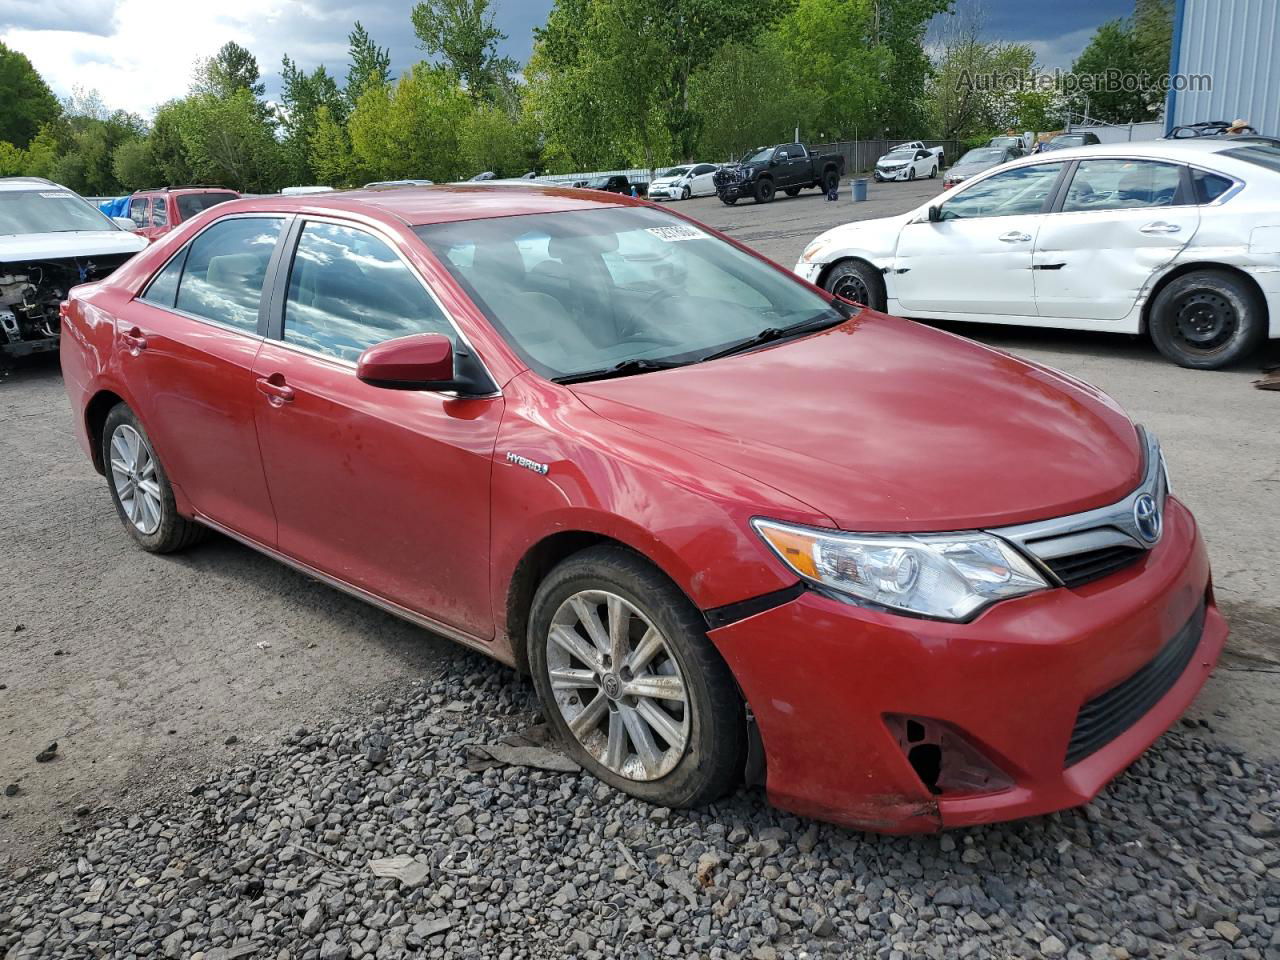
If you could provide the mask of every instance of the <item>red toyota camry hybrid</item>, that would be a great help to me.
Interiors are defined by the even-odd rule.
[[[1228,630],[1214,603],[1205,548],[1191,514],[1171,493],[1158,443],[1104,395],[1077,380],[946,333],[840,301],[698,223],[624,196],[532,186],[473,185],[239,200],[216,206],[162,239],[105,280],[76,288],[64,308],[63,367],[79,434],[128,532],[146,551],[173,552],[211,528],[399,615],[528,671],[567,750],[597,777],[637,797],[669,806],[708,803],[743,780],[763,779],[775,804],[813,817],[880,831],[923,831],[1043,813],[1086,802],[1176,720],[1213,669]]]

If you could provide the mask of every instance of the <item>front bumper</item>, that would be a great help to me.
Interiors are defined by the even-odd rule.
[[[895,171],[885,171],[878,168],[874,169],[874,178],[881,182],[903,180],[908,178],[909,167],[905,167]]]
[[[769,800],[792,812],[848,826],[892,833],[923,832],[1043,814],[1087,803],[1169,727],[1193,699],[1218,661],[1228,629],[1213,600],[1207,554],[1190,511],[1170,497],[1162,541],[1132,567],[1076,589],[1057,588],[996,604],[968,624],[909,618],[866,609],[809,590],[786,604],[710,632],[750,704],[764,744]],[[1081,706],[1137,674],[1205,603],[1204,626],[1189,663],[1149,710],[1103,746],[1069,767],[1064,762]],[[1008,786],[989,792],[929,791],[886,718],[913,717],[951,729],[1009,778]]]
[[[820,275],[825,264],[801,260],[796,263],[793,269],[793,273],[805,280],[811,283],[817,284]]]

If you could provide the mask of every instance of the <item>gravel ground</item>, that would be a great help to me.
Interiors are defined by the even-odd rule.
[[[9,960],[40,957],[296,958],[487,957],[911,957],[1191,957],[1280,958],[1280,765],[1256,763],[1185,730],[1172,733],[1086,810],[1015,824],[932,837],[872,838],[775,812],[756,792],[742,792],[715,808],[691,813],[648,807],[582,774],[495,764],[479,748],[506,733],[538,742],[536,706],[528,684],[465,653],[466,669],[423,681],[405,701],[379,705],[372,716],[293,733],[282,744],[191,787],[187,799],[134,815],[86,821],[69,839],[66,854],[43,869],[21,870],[0,895],[0,952]]]

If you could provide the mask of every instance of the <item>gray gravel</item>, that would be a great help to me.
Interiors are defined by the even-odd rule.
[[[363,717],[293,734],[279,748],[248,758],[193,787],[183,800],[117,820],[85,821],[41,867],[20,869],[0,885],[0,957],[35,957],[354,958],[369,957],[871,957],[892,960],[964,957],[1201,957],[1280,958],[1280,766],[1255,762],[1183,728],[1171,733],[1088,809],[1016,824],[917,838],[878,838],[801,820],[769,808],[758,791],[743,791],[711,810],[674,812],[633,801],[584,774],[506,765],[493,756],[538,756],[537,705],[526,682],[471,655],[461,655],[452,671]],[[484,751],[485,745],[506,737],[525,751]]]

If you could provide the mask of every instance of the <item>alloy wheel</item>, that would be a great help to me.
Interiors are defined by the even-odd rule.
[[[554,614],[546,641],[546,667],[556,706],[573,736],[596,760],[618,776],[637,781],[652,781],[669,774],[678,764],[689,744],[692,706],[684,680],[667,638],[639,609],[619,595],[601,590],[584,590],[568,597]]]
[[[127,423],[122,423],[113,431],[110,443],[110,474],[113,487],[126,516],[138,531],[147,536],[154,534],[160,527],[162,518],[162,503],[154,456],[140,433]]]

